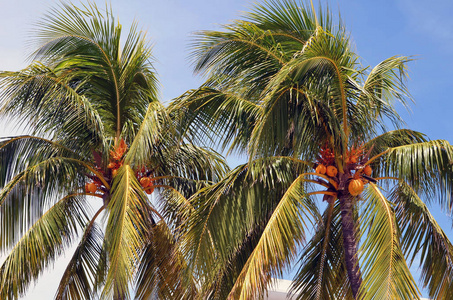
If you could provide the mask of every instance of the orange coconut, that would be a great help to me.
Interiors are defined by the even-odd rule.
[[[348,189],[349,193],[353,196],[357,196],[358,195],[362,192],[364,188],[364,184],[362,180],[360,179],[353,179],[349,182]]]
[[[150,185],[151,181],[149,177],[142,177],[140,180],[140,184],[145,188]]]
[[[370,176],[372,175],[372,167],[371,169],[370,165],[366,165],[363,171],[365,175]]]
[[[85,185],[85,189],[87,193],[95,193],[97,190],[97,186],[94,182],[90,182]]]
[[[338,171],[336,167],[334,166],[328,166],[326,171],[328,176],[333,177],[335,177],[337,175]]]
[[[316,173],[324,175],[325,174],[327,169],[326,168],[323,164],[319,164],[316,168],[316,170],[315,168]]]

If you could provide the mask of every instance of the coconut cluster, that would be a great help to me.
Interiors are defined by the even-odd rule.
[[[366,178],[362,177],[362,173],[368,177],[372,176],[372,169],[370,165],[366,164],[367,160],[367,155],[365,155],[363,146],[357,148],[353,147],[344,154],[344,158],[346,163],[346,168],[352,173],[350,178],[347,180],[349,195],[356,196],[363,192],[364,186],[368,181]],[[338,189],[339,178],[338,177],[338,170],[335,161],[335,155],[334,151],[326,147],[325,147],[320,150],[315,167],[315,172],[318,174],[327,176],[329,179],[329,183],[335,191]],[[339,156],[340,159],[343,159],[343,156]]]
[[[122,138],[117,147],[109,151],[109,163],[106,170],[100,166],[96,167],[97,171],[102,174],[103,178],[112,180],[117,174],[118,170],[122,166],[124,161],[124,157],[128,149],[126,142]],[[137,179],[147,194],[151,194],[154,190],[153,179],[149,174],[153,173],[146,168],[142,167],[134,173]],[[92,176],[90,182],[86,183],[85,188],[85,192],[89,194],[95,194],[99,191],[102,195],[107,190],[101,180],[96,176]],[[98,164],[101,164],[101,160],[98,158]]]

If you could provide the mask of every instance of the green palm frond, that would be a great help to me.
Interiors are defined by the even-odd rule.
[[[43,269],[56,259],[71,242],[77,233],[77,228],[85,223],[87,218],[84,206],[85,206],[83,198],[77,196],[69,195],[59,201],[45,212],[28,230],[14,246],[3,263],[0,269],[0,278],[1,282],[0,295],[2,299],[12,299],[23,295],[32,280],[36,280],[41,273]]]
[[[171,175],[177,175],[186,178],[215,182],[230,170],[223,157],[218,153],[212,150],[196,146],[192,144],[181,143],[177,149],[168,149],[166,153],[171,160],[161,160],[167,163],[161,165],[161,170],[166,170],[166,174]],[[172,154],[169,152],[173,150]]]
[[[364,196],[365,205],[363,213],[361,217],[361,224],[362,232],[366,232],[367,236],[362,247],[363,251],[361,258],[363,266],[363,281],[360,287],[360,294],[363,299],[418,299],[420,294],[407,265],[401,249],[401,236],[400,229],[396,220],[394,208],[383,194],[379,187],[370,182]]]
[[[410,186],[405,183],[400,181],[391,194],[390,198],[396,205],[395,212],[397,220],[402,232],[401,246],[411,263],[418,258],[422,269],[422,274],[421,279],[425,288],[427,287],[429,291],[429,295],[431,299],[448,299],[453,297],[453,246],[445,233],[433,217],[424,203]]]
[[[34,136],[23,135],[5,138],[0,142],[0,168],[1,172],[0,181],[0,186],[4,186],[7,182],[11,180],[19,173],[49,158],[58,156],[78,158],[79,155],[72,150],[56,142],[46,139]]]
[[[246,144],[250,138],[252,126],[259,117],[261,113],[262,109],[255,101],[241,97],[239,91],[233,90],[221,90],[207,86],[203,86],[198,89],[188,92],[176,99],[170,104],[169,108],[177,122],[177,127],[182,129],[184,134],[189,136],[192,140],[202,142],[209,145],[221,144],[219,149],[224,150],[229,148],[228,153],[236,151],[240,152],[246,148]]]
[[[260,88],[264,87],[269,80],[279,69],[285,63],[286,58],[282,57],[282,53],[271,36],[267,35],[265,32],[249,22],[240,21],[230,26],[225,26],[226,32],[207,31],[198,33],[198,37],[194,42],[192,56],[195,63],[195,72],[203,72],[212,76],[219,77],[225,80],[224,84],[233,85],[237,79],[237,77],[255,87],[247,92],[248,95],[256,95]]]
[[[219,285],[219,278],[216,274],[217,270],[222,270],[228,278],[229,265],[236,265],[235,269],[240,271],[248,256],[236,255],[237,251],[247,253],[249,249],[253,250],[264,227],[258,224],[266,224],[286,190],[297,177],[293,169],[295,164],[290,160],[279,158],[275,158],[267,164],[256,163],[249,165],[238,166],[217,183],[202,189],[195,195],[190,200],[194,209],[185,225],[184,252],[188,259],[190,269],[196,269],[199,278],[218,278],[212,280],[208,279],[206,284],[217,286],[225,290],[229,287]],[[256,241],[251,244],[245,241],[249,239]],[[228,285],[233,285],[231,279]],[[251,238],[252,231],[255,236]],[[247,249],[242,247],[253,247]]]
[[[232,252],[225,263],[216,265],[215,276],[203,283],[203,293],[200,293],[199,298],[213,299],[226,299],[235,283],[236,280],[243,268],[248,258],[252,253],[259,240],[264,228],[264,224],[256,224],[254,228],[250,229],[247,235],[237,247]]]
[[[153,295],[158,295],[160,299],[194,299],[197,292],[197,288],[194,282],[186,282],[187,279],[183,277],[186,265],[177,243],[171,231],[162,220],[151,228],[148,243],[144,250],[138,267],[137,278],[137,282],[136,299],[148,299]]]
[[[124,165],[119,169],[118,173],[114,179],[112,188],[113,193],[107,207],[108,217],[105,233],[106,244],[108,256],[109,266],[104,289],[102,293],[102,299],[129,299],[130,295],[129,284],[132,283],[133,277],[136,267],[136,262],[138,261],[145,243],[147,228],[151,227],[151,218],[150,211],[147,206],[147,197],[135,176],[134,172],[129,165]]]
[[[136,31],[136,25],[132,26],[122,51],[120,42],[121,32],[121,26],[116,21],[111,10],[104,16],[93,2],[86,6],[83,10],[62,2],[59,8],[52,11],[39,23],[40,29],[37,35],[38,49],[35,54],[35,59],[43,59],[44,63],[53,67],[58,74],[70,71],[72,77],[71,84],[77,87],[78,92],[92,101],[101,113],[102,119],[105,129],[105,133],[119,138],[125,123],[134,124],[133,132],[137,131],[142,119],[145,115],[148,107],[148,103],[156,100],[157,82],[150,62],[151,58],[150,48],[146,45],[144,33]],[[129,135],[126,140],[133,139]]]
[[[210,183],[185,180],[179,180],[174,178],[169,180],[169,184],[163,186],[155,200],[158,204],[160,210],[163,217],[170,226],[174,226],[178,230],[175,232],[179,232],[179,227],[184,225],[189,217],[193,212],[194,208],[192,204],[189,200],[189,197],[196,193],[196,192],[209,185]]]
[[[82,162],[74,159],[58,157],[52,157],[30,167],[19,173],[10,181],[3,188],[0,192],[0,221],[1,227],[0,234],[1,250],[3,251],[17,241],[28,228],[32,224],[40,217],[47,207],[63,196],[69,194],[76,192],[85,183],[85,178],[79,175],[85,167]]]
[[[331,203],[326,210],[323,217],[323,222],[319,224],[314,235],[301,253],[299,261],[301,265],[293,280],[291,289],[291,293],[295,299],[353,299],[349,285],[343,257],[344,257],[343,241],[340,214],[340,207]]]
[[[263,103],[264,113],[254,130],[249,148],[252,155],[273,155],[283,147],[291,148],[297,155],[306,154],[306,143],[299,142],[315,135],[322,135],[325,139],[319,144],[332,143],[329,138],[332,137],[336,144],[344,144],[347,139],[349,128],[354,128],[354,134],[363,135],[368,134],[365,128],[369,121],[360,117],[368,115],[358,111],[359,107],[348,96],[346,86],[347,75],[356,63],[356,57],[349,49],[349,41],[343,33],[337,32],[338,37],[325,32],[321,32],[314,37],[309,45],[284,66],[278,72],[262,92],[264,96]],[[273,136],[263,132],[274,132]],[[295,137],[300,137],[300,140],[294,141]],[[355,125],[358,121],[361,126]],[[340,153],[344,150],[338,149]]]
[[[264,108],[265,112],[255,126],[248,144],[250,157],[261,157],[279,155],[292,155],[309,159],[319,150],[319,145],[324,145],[330,136],[336,134],[342,137],[340,123],[336,118],[328,103],[322,103],[312,96],[297,88],[289,88],[283,87],[279,94],[278,92],[275,98],[268,98]],[[306,139],[312,139],[314,143],[306,143]],[[289,116],[282,118],[283,113]],[[272,136],[267,132],[273,132]]]
[[[224,214],[220,200],[222,194],[227,193],[230,187],[244,173],[244,165],[233,170],[219,183],[213,185],[206,188],[206,194],[201,190],[194,196],[192,206],[197,209],[192,212],[188,220],[183,242],[183,247],[184,255],[188,257],[190,270],[189,273],[196,271],[200,278],[206,278],[212,269],[211,266],[215,265],[217,255],[215,251],[221,251],[213,247],[211,236],[211,230],[216,230],[218,235],[224,230],[215,227],[223,225],[217,221]],[[231,222],[232,228],[224,233],[230,233],[236,229],[237,222]],[[229,251],[225,249],[225,252]]]
[[[86,150],[74,141],[75,138],[82,138],[87,144],[96,145],[103,141],[103,124],[98,112],[90,101],[84,96],[79,94],[77,88],[72,82],[74,78],[70,71],[60,74],[39,63],[35,63],[20,72],[0,72],[0,82],[2,103],[0,110],[2,116],[13,117],[30,126],[36,135],[51,135],[67,146],[85,154]]]
[[[433,140],[431,141],[416,143],[388,148],[387,150],[375,156],[378,163],[382,166],[380,176],[385,176],[396,177],[406,182],[413,187],[417,194],[426,197],[426,201],[430,202],[432,198],[436,196],[440,205],[449,212],[452,208],[451,196],[453,189],[453,166],[451,162],[453,161],[453,148],[448,141],[442,140]]]
[[[419,132],[408,129],[399,129],[386,132],[366,142],[364,145],[366,149],[371,149],[370,158],[371,158],[391,148],[418,143],[427,142],[425,135]]]
[[[408,100],[412,100],[406,85],[407,77],[407,63],[411,61],[411,58],[404,56],[393,56],[381,62],[372,69],[367,76],[363,84],[362,91],[359,95],[358,102],[361,104],[365,102],[368,107],[373,113],[375,118],[382,118],[381,114],[385,115],[390,120],[397,126],[403,122],[394,108],[394,100],[399,101],[404,107],[408,108]]]
[[[81,240],[68,264],[60,282],[55,299],[59,300],[64,299],[82,300],[83,299],[91,299],[93,295],[94,280],[102,251],[102,246],[103,234],[100,228],[94,222],[99,213],[103,211],[105,207],[101,207],[85,228],[85,230]]]
[[[163,105],[158,102],[150,102],[146,114],[141,122],[139,130],[134,133],[134,138],[129,150],[125,158],[125,163],[132,163],[138,167],[143,166],[148,164],[151,156],[152,157],[159,154],[159,147],[161,143],[165,143],[165,147],[176,147],[177,143],[170,138],[173,132],[171,126],[169,129],[169,118]]]
[[[167,195],[164,190],[169,188],[175,190],[184,197],[188,198],[201,188],[218,181],[229,169],[223,157],[218,153],[213,150],[195,146],[187,143],[181,142],[176,146],[167,147],[163,144],[159,144],[155,151],[155,155],[149,159],[147,164],[152,170],[153,184],[160,189],[164,196]],[[171,200],[161,196],[162,202],[166,202]]]
[[[266,0],[253,6],[251,12],[245,14],[245,18],[260,28],[270,31],[278,36],[279,33],[282,34],[277,41],[284,44],[284,42],[297,41],[289,44],[292,49],[297,48],[301,48],[301,44],[310,39],[319,26],[328,31],[332,31],[332,18],[329,9],[323,10],[320,4],[318,12],[312,10],[312,7],[301,2],[292,0]],[[285,47],[285,52],[292,50]]]
[[[228,299],[253,299],[257,297],[263,297],[272,275],[281,276],[284,268],[295,255],[296,248],[305,239],[307,224],[307,220],[311,219],[310,213],[313,209],[310,199],[305,193],[303,185],[303,176],[301,175],[295,180],[287,190],[273,211],[260,237],[258,242],[241,271],[229,295]]]

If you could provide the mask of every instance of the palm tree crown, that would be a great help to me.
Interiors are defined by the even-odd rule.
[[[72,243],[78,241],[78,246],[66,269],[56,293],[56,299],[89,299],[98,295],[103,299],[129,299],[134,284],[137,298],[144,299],[155,292],[162,297],[169,294],[179,298],[188,297],[197,291],[194,285],[182,288],[180,276],[185,262],[175,244],[178,238],[177,229],[184,216],[173,217],[173,209],[186,203],[185,198],[223,174],[227,167],[220,156],[214,152],[190,144],[173,128],[174,120],[157,98],[157,82],[151,61],[151,52],[143,33],[133,24],[125,41],[121,40],[122,29],[109,8],[104,14],[91,2],[82,8],[63,3],[43,18],[36,33],[38,46],[32,57],[33,61],[27,68],[18,72],[0,72],[1,114],[7,117],[13,117],[28,125],[32,135],[3,138],[0,147],[0,225],[0,248],[7,256],[0,269],[0,299],[11,299],[23,295],[31,282]],[[155,200],[151,201],[147,194],[152,194]],[[94,202],[95,213],[89,209]]]
[[[189,267],[198,272],[200,278],[208,278],[203,285],[206,299],[253,299],[263,296],[272,276],[280,275],[295,257],[299,256],[300,266],[294,280],[293,291],[299,299],[411,299],[419,298],[419,291],[407,266],[417,258],[422,268],[423,285],[429,289],[430,296],[437,299],[450,299],[452,290],[453,248],[447,237],[431,215],[425,203],[435,198],[447,211],[451,211],[452,173],[453,148],[447,141],[427,139],[423,134],[407,129],[393,106],[395,100],[407,105],[410,97],[405,85],[407,57],[397,56],[385,60],[373,68],[363,68],[357,55],[352,51],[349,38],[341,21],[335,26],[328,10],[316,13],[312,7],[293,0],[269,0],[255,7],[244,19],[235,21],[220,31],[201,32],[194,44],[193,57],[196,71],[206,75],[206,82],[198,89],[189,91],[174,102],[172,108],[181,112],[181,123],[192,136],[203,140],[200,129],[211,138],[221,142],[221,149],[248,154],[250,163],[237,167],[216,184],[203,189],[191,198],[196,209],[189,219],[184,252],[190,259]],[[325,205],[317,206],[317,194],[322,194]],[[319,213],[319,207],[326,207],[324,213]],[[313,235],[306,234],[313,227]]]

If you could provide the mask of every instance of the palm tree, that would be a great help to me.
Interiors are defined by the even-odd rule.
[[[221,150],[249,155],[249,162],[234,169],[219,182],[203,189],[191,198],[195,210],[188,221],[183,250],[198,278],[205,278],[203,296],[210,299],[253,299],[263,296],[272,277],[281,275],[298,255],[300,267],[294,279],[292,290],[296,299],[415,299],[421,296],[408,267],[417,259],[422,271],[422,283],[433,299],[451,299],[453,284],[453,246],[430,213],[425,203],[436,201],[447,211],[451,211],[453,147],[445,140],[429,140],[421,133],[406,129],[393,104],[395,100],[407,107],[410,97],[405,84],[407,57],[390,57],[372,68],[362,68],[359,57],[351,50],[349,38],[341,22],[334,26],[331,14],[292,0],[268,0],[257,6],[243,18],[223,27],[224,31],[207,31],[199,33],[193,48],[195,70],[206,76],[206,82],[200,88],[187,92],[172,104],[173,110],[182,112],[180,126],[186,125],[186,133],[203,140],[200,130],[215,142],[221,141]]]
[[[174,214],[174,207],[187,206],[186,198],[205,185],[215,180],[227,170],[220,155],[207,149],[194,146],[174,129],[174,121],[157,98],[157,82],[151,61],[151,51],[144,34],[133,24],[126,40],[121,40],[121,27],[108,7],[103,14],[92,2],[81,8],[63,3],[46,15],[36,31],[37,50],[32,54],[33,62],[21,72],[0,72],[1,100],[1,114],[26,124],[32,134],[3,138],[0,144],[0,222],[1,252],[7,255],[0,268],[0,299],[12,299],[23,295],[32,281],[37,280],[40,274],[74,242],[79,243],[64,273],[56,293],[56,299],[91,299],[100,295],[102,299],[130,299],[134,288],[136,299],[147,299],[151,295],[158,295],[163,298],[192,298],[197,289],[196,285],[184,284],[180,278],[186,262],[177,248],[179,225],[185,216]]]

